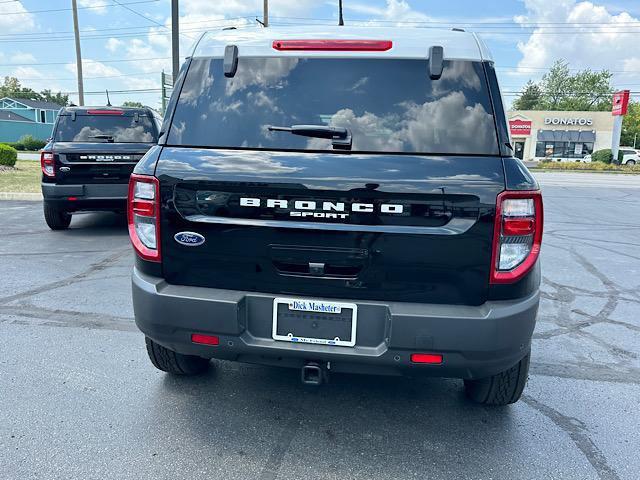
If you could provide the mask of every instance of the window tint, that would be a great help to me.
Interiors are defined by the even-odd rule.
[[[193,58],[176,107],[167,143],[173,145],[282,149],[332,150],[330,140],[299,136],[286,132],[269,131],[268,126],[288,127],[295,124],[327,125],[347,128],[353,136],[353,151],[479,154],[497,154],[498,146],[494,120],[482,64],[468,61],[446,61],[442,78],[435,81],[429,79],[426,60],[394,59],[334,59],[286,57],[266,58],[240,57],[237,73],[233,78],[225,78],[221,59]]]
[[[55,141],[68,142],[102,142],[129,143],[155,143],[157,139],[157,130],[154,121],[146,115],[139,115],[137,122],[135,116],[111,115],[76,115],[75,120],[69,115],[59,116],[59,120],[55,134]]]

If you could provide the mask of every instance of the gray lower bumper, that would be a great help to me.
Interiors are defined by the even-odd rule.
[[[468,306],[358,301],[357,345],[352,348],[302,344],[274,341],[271,337],[273,294],[171,285],[160,278],[149,276],[133,269],[133,299],[136,323],[143,333],[158,343],[180,353],[255,363],[300,367],[308,361],[331,362],[331,370],[383,374],[420,373],[429,375],[465,378],[480,378],[503,371],[518,362],[529,350],[539,303],[539,293],[514,301],[489,302],[477,307]],[[408,357],[415,352],[441,353],[445,361],[440,365],[413,365]],[[220,336],[220,345],[213,347],[193,344],[189,338],[193,332]]]
[[[42,191],[44,199],[63,199],[72,196],[80,199],[93,200],[126,200],[128,193],[128,184],[97,184],[75,185],[60,185],[56,184],[42,183]]]

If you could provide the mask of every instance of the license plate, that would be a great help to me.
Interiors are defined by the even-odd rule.
[[[275,298],[273,305],[273,325],[272,336],[275,340],[288,342],[353,347],[356,341],[357,309],[356,304],[309,299],[295,298]]]

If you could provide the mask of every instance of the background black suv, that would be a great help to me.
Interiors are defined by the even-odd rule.
[[[135,165],[158,139],[159,116],[149,108],[99,107],[67,107],[62,109],[54,127],[52,139],[41,152],[42,178],[42,191],[44,199],[44,216],[49,227],[54,230],[64,229],[69,226],[73,212],[91,210],[108,210],[125,212],[128,181]]]

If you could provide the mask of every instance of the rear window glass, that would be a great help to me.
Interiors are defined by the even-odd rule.
[[[492,109],[482,63],[469,61],[445,61],[443,76],[438,80],[429,79],[427,61],[418,59],[309,58],[279,57],[272,58],[240,57],[236,75],[232,78],[225,78],[221,59],[193,58],[176,107],[167,143],[171,145],[304,150],[333,150],[330,140],[296,135],[286,132],[269,130],[269,126],[316,125],[347,128],[352,136],[352,151],[371,152],[466,154],[497,154],[498,146]]]
[[[71,115],[64,115],[59,117],[55,133],[55,141],[64,142],[103,142],[126,143],[155,143],[157,139],[157,131],[155,123],[151,118],[145,115],[139,115],[137,121],[134,116],[114,115],[76,115],[75,121]]]

